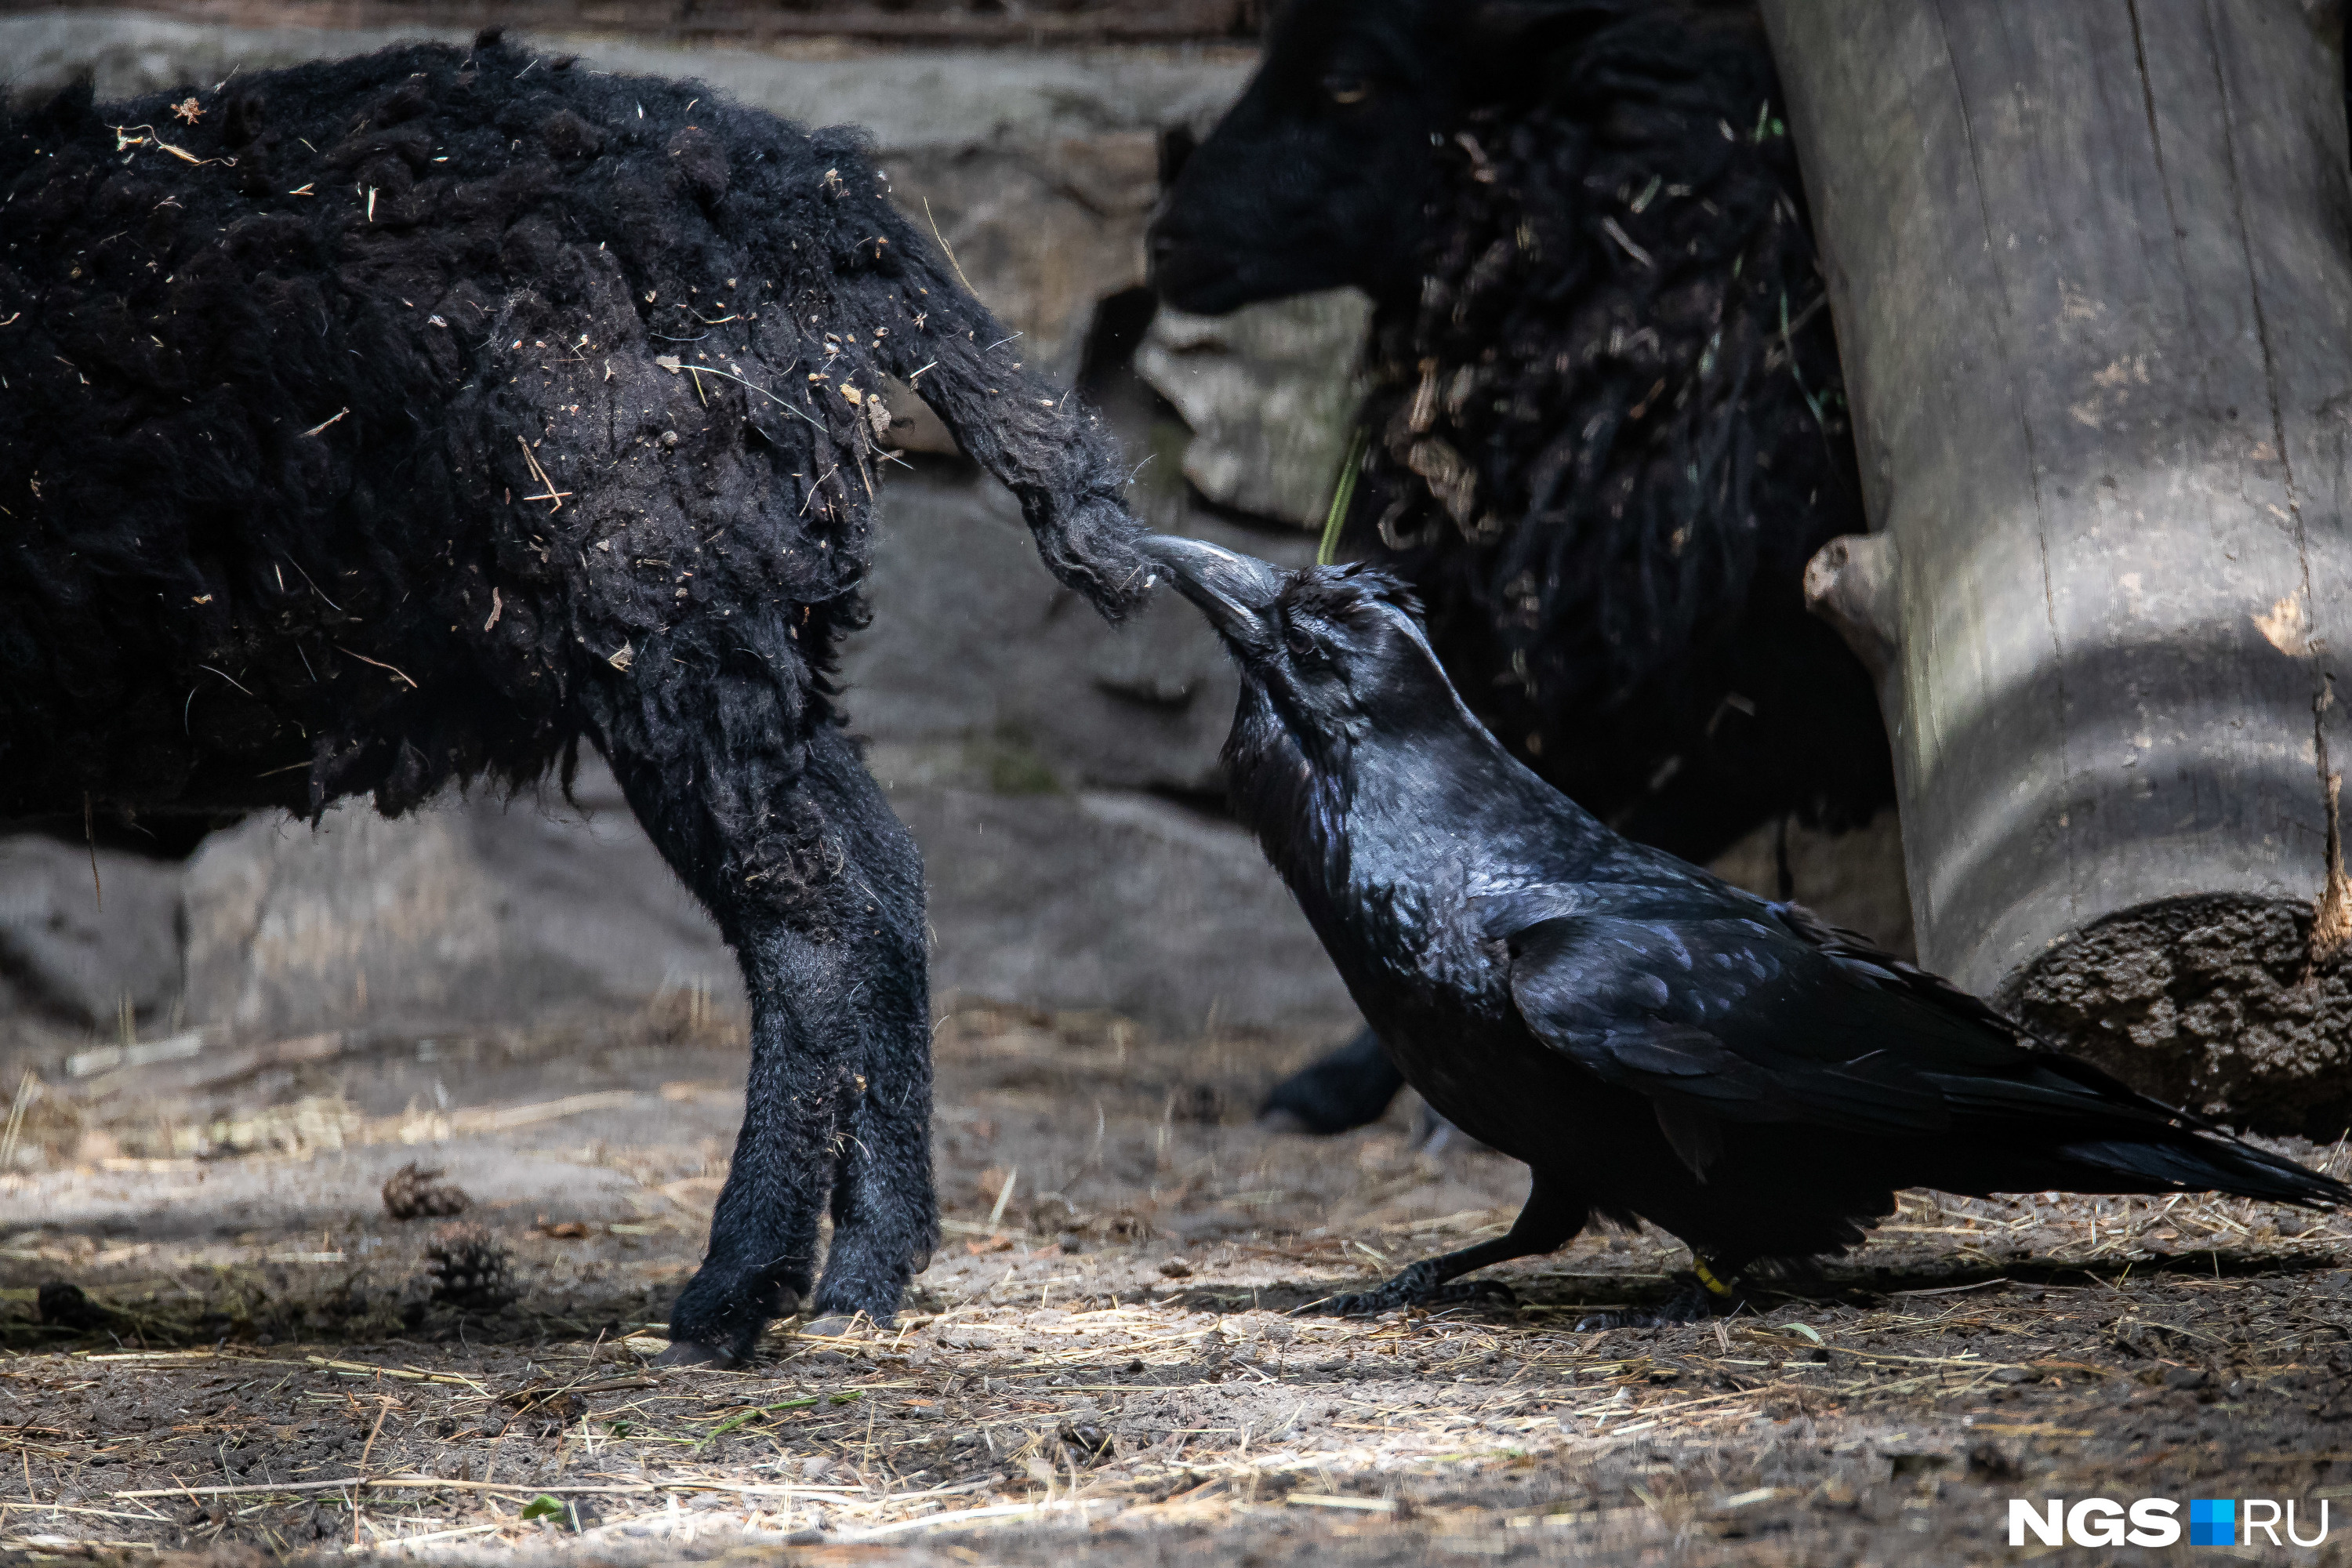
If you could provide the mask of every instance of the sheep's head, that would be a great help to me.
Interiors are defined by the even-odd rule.
[[[1591,35],[1640,11],[1644,0],[1291,0],[1273,21],[1263,61],[1244,93],[1213,132],[1184,158],[1150,233],[1153,282],[1179,309],[1217,314],[1253,301],[1352,284],[1382,300],[1410,300],[1416,286],[1436,164],[1431,143],[1452,134],[1471,107],[1518,98],[1539,89],[1551,62]]]

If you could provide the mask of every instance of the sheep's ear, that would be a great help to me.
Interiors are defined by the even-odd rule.
[[[1539,89],[1548,73],[1548,63],[1610,25],[1623,20],[1633,7],[1626,0],[1486,0],[1470,14],[1465,50],[1481,86],[1480,97],[1507,98]]]
[[[90,76],[79,76],[50,94],[46,100],[37,99],[22,106],[21,116],[28,129],[37,128],[60,133],[68,132],[96,118],[94,104],[94,81]]]

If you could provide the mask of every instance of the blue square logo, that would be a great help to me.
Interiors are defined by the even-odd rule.
[[[2194,1546],[2236,1546],[2236,1511],[2234,1500],[2192,1500],[2189,1504],[2189,1543]]]

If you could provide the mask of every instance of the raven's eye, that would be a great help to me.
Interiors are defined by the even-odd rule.
[[[1302,626],[1294,623],[1287,626],[1285,633],[1285,644],[1295,656],[1304,658],[1314,656],[1319,651],[1319,644],[1311,632]]]
[[[1366,79],[1353,76],[1335,75],[1325,79],[1322,85],[1331,101],[1341,106],[1351,106],[1363,102],[1371,95],[1371,85]]]

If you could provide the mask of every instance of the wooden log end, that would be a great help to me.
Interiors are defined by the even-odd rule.
[[[2162,900],[2106,915],[2055,942],[1994,989],[1993,1000],[2042,1037],[2108,1070],[2135,1089],[2246,1130],[2332,1141],[2352,1124],[2352,1099],[2346,1070],[2352,1056],[2352,964],[2313,961],[2321,915],[2308,900],[2210,893]]]

